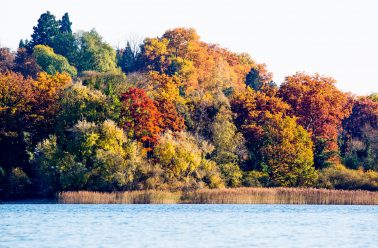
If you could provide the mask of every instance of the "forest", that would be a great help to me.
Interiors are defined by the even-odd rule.
[[[59,192],[84,190],[108,192],[151,189],[168,191],[244,187],[307,187],[350,190],[355,189],[378,191],[378,93],[360,97],[339,90],[333,78],[319,74],[310,75],[302,71],[288,76],[281,82],[275,83],[265,64],[259,64],[247,53],[234,53],[218,45],[203,42],[193,28],[177,28],[168,30],[159,37],[147,38],[141,41],[130,40],[122,47],[115,48],[108,44],[96,30],[73,32],[68,12],[60,20],[48,11],[42,14],[33,28],[30,39],[20,41],[17,51],[0,46],[0,199],[12,199],[52,197]]]

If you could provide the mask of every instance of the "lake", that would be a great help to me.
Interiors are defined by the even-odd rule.
[[[365,247],[378,247],[378,206],[298,205],[82,205],[40,204],[1,204],[0,209],[0,248],[35,247],[140,247]]]

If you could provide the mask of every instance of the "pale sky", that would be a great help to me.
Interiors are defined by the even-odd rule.
[[[69,12],[74,31],[95,29],[113,46],[124,45],[125,39],[130,36],[151,37],[161,36],[165,30],[177,27],[194,27],[204,41],[217,44],[236,52],[248,52],[258,63],[266,63],[269,70],[273,72],[275,81],[280,84],[285,76],[293,74],[298,71],[321,74],[334,77],[338,81],[337,85],[340,89],[358,94],[367,94],[378,91],[378,1],[374,0],[263,0],[219,0],[215,1],[197,0],[109,0],[103,1],[83,0],[1,0],[0,29],[0,45],[16,49],[21,38],[29,39],[37,20],[42,13],[48,10],[60,19],[65,12]]]

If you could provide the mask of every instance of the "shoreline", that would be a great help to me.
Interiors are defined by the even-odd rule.
[[[224,189],[204,189],[189,191],[146,190],[138,191],[110,192],[112,193],[103,192],[81,191],[62,192],[57,195],[56,203],[67,204],[289,204],[328,205],[378,205],[378,192],[359,190],[337,190],[306,188],[228,188]]]

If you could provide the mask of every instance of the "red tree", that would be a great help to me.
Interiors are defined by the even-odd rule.
[[[141,141],[143,141],[146,147],[149,151],[157,140],[161,131],[159,124],[161,123],[161,114],[158,110],[154,102],[146,93],[143,89],[134,88],[130,87],[128,91],[122,94],[121,100],[123,103],[121,115],[121,124],[125,130],[131,134],[135,138]]]

